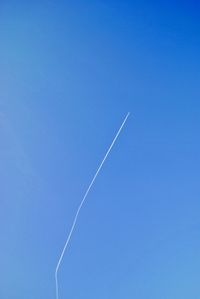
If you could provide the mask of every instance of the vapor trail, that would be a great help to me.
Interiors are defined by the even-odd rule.
[[[86,200],[87,196],[97,177],[101,169],[117,139],[120,133],[128,118],[130,113],[128,112],[120,127],[115,136],[103,159],[94,176],[85,193],[82,200],[79,205],[72,224],[70,231],[68,235],[63,249],[57,264],[55,272],[56,293],[56,299],[59,299],[58,292],[58,271],[62,261],[64,255],[67,248],[72,235],[76,225],[79,214],[83,205]]]

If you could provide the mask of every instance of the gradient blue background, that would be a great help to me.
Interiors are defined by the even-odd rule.
[[[200,297],[200,154],[199,128],[200,123],[200,6],[198,1],[39,1],[7,1],[0,3],[0,227],[0,299],[55,299],[54,270],[77,207],[99,163],[126,113],[131,112],[130,118],[88,198],[80,217],[77,228],[59,273],[60,289],[60,298],[85,299],[135,298],[140,299],[184,299]]]

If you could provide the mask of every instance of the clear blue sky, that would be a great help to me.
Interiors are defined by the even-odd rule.
[[[199,83],[200,57],[200,6],[198,1],[127,1],[51,1],[16,1],[2,0],[0,6],[0,231],[0,299],[55,299],[54,273],[56,264],[77,207],[99,163],[126,113],[131,112],[130,118],[88,198],[79,219],[77,227],[59,273],[60,287],[60,299],[120,299],[124,298],[147,299],[184,299],[200,297],[200,183],[200,143],[199,139],[200,119],[200,87]]]

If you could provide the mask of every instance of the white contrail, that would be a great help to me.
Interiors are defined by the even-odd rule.
[[[56,293],[56,299],[58,299],[59,298],[58,293],[58,271],[64,255],[70,240],[76,225],[77,220],[82,207],[86,199],[88,194],[98,175],[111,150],[121,131],[127,120],[130,113],[128,112],[118,131],[115,136],[112,142],[103,159],[94,176],[84,195],[82,200],[78,208],[73,221],[70,231],[68,235],[63,249],[57,264],[55,272]]]

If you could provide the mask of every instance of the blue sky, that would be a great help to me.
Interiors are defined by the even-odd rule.
[[[81,213],[77,227],[59,273],[60,289],[60,298],[80,299],[101,298],[173,299],[198,298],[200,291],[199,279],[200,273],[199,167],[200,91],[199,84],[200,54],[200,7],[197,1],[52,1],[7,1],[0,3],[0,137],[0,183],[0,299],[28,299],[55,298],[54,270],[77,207],[92,177],[120,124],[128,111],[132,114],[95,184]]]

